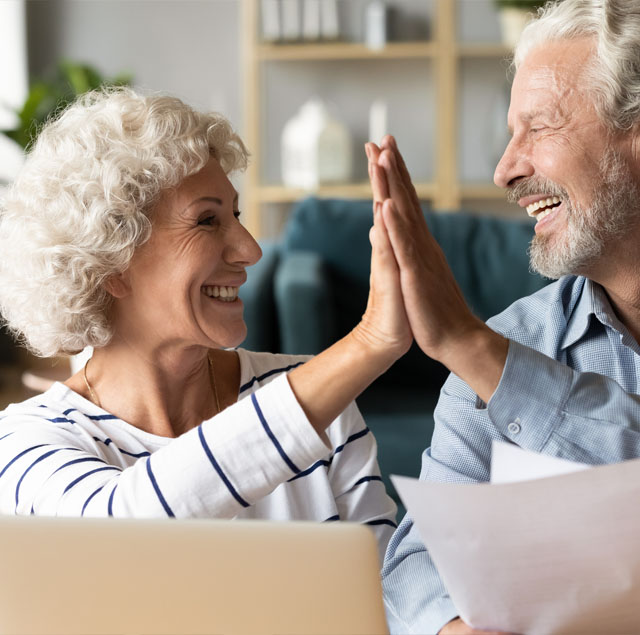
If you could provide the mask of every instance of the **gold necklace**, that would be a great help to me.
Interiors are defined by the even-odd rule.
[[[97,396],[88,380],[87,375],[87,367],[89,362],[91,358],[89,358],[85,364],[83,368],[83,373],[84,381],[89,392],[92,400],[98,407],[102,407],[100,402]]]
[[[222,411],[221,410],[218,394],[213,362],[209,353],[207,356],[208,361],[209,375],[214,394],[217,410],[216,414]],[[92,400],[98,407],[102,408],[101,403],[91,385],[87,377],[87,368],[91,358],[89,358],[83,368],[83,378]]]

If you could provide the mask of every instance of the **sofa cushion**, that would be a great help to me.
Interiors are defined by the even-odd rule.
[[[484,320],[501,311],[518,298],[532,293],[549,282],[529,272],[527,246],[533,234],[532,224],[525,220],[499,219],[462,212],[438,213],[424,211],[426,221],[436,240],[440,244],[467,301],[477,315]],[[332,334],[322,327],[324,343],[317,336],[313,340],[315,349],[285,351],[292,353],[317,353],[354,328],[365,309],[368,294],[371,250],[369,232],[372,220],[371,201],[353,201],[341,199],[318,199],[310,197],[297,204],[287,225],[283,240],[283,252],[288,258],[299,252],[312,252],[322,260],[332,294]],[[414,345],[407,355],[397,362],[376,385],[391,384],[407,386],[441,385],[448,373],[441,365],[429,359]]]

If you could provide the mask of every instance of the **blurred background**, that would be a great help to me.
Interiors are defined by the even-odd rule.
[[[106,81],[176,95],[198,109],[222,111],[247,142],[253,156],[249,172],[235,177],[247,225],[261,239],[278,239],[293,203],[310,193],[353,199],[368,197],[363,142],[391,131],[397,138],[426,207],[441,210],[466,209],[478,214],[501,215],[518,214],[491,183],[493,170],[507,142],[508,72],[511,41],[501,26],[504,12],[520,7],[530,11],[535,3],[525,0],[153,0],[0,0],[0,129],[6,132],[0,136],[0,194],[16,174],[35,125],[78,93]],[[23,372],[51,371],[62,377],[67,371],[65,360],[35,361],[3,334],[0,349],[0,406],[39,386],[23,382]],[[323,175],[319,165],[337,155],[351,157],[339,174]],[[322,107],[313,117],[301,108],[311,100]],[[310,162],[291,160],[305,152]],[[302,165],[308,166],[304,175],[294,173]]]

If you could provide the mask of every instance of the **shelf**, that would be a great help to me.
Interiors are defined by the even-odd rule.
[[[371,188],[369,182],[329,185],[322,186],[315,190],[307,190],[291,188],[280,185],[271,185],[259,186],[255,197],[263,203],[292,203],[311,195],[325,198],[371,199]],[[430,199],[434,197],[436,189],[435,185],[431,183],[417,183],[416,188],[418,195],[421,199]]]
[[[432,154],[434,170],[431,182],[419,183],[416,187],[420,200],[428,201],[432,210],[459,210],[463,201],[477,201],[481,204],[504,201],[504,192],[490,183],[460,182],[460,161],[458,156],[460,85],[468,60],[479,60],[484,66],[492,64],[506,67],[512,57],[511,47],[495,42],[457,41],[458,25],[457,12],[459,0],[422,0],[426,7],[432,6],[430,40],[405,42],[390,42],[381,50],[368,49],[363,43],[348,42],[270,43],[260,41],[260,0],[243,0],[245,84],[245,141],[256,159],[250,164],[246,173],[244,202],[247,223],[254,235],[260,237],[262,232],[261,207],[266,204],[280,204],[285,207],[309,195],[351,199],[372,199],[369,182],[324,186],[314,191],[288,188],[278,184],[261,183],[263,169],[261,157],[266,156],[262,146],[265,141],[263,105],[265,101],[265,81],[270,79],[269,72],[280,63],[301,62],[368,62],[378,60],[401,60],[415,60],[417,66],[427,70],[426,77],[418,76],[419,70],[414,68],[416,78],[407,81],[426,82],[434,96],[435,119],[432,123],[433,143],[422,152]],[[350,64],[348,70],[354,78],[353,90],[358,91],[358,73],[376,72],[375,65],[362,66]],[[309,66],[309,71],[326,76],[327,69]],[[282,68],[282,76],[288,72]]]
[[[460,183],[460,194],[463,199],[490,200],[498,200],[505,199],[506,194],[504,190],[490,183]]]
[[[461,43],[456,46],[456,55],[461,58],[467,57],[478,58],[500,58],[511,59],[513,51],[509,46],[498,43]]]
[[[272,60],[283,61],[341,60],[356,60],[407,59],[414,58],[421,59],[434,57],[436,53],[436,45],[432,42],[396,42],[387,44],[382,50],[373,50],[360,43],[325,43],[303,44],[264,44],[258,47],[258,58],[264,61]]]

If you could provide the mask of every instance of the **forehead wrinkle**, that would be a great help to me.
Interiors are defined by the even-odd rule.
[[[522,69],[525,79],[516,77],[515,89],[519,92],[520,101],[524,101],[524,107],[520,108],[517,114],[517,119],[526,123],[530,123],[537,118],[543,118],[544,123],[554,126],[561,126],[569,120],[571,111],[569,104],[579,93],[575,87],[575,82],[568,81],[561,67],[559,68],[555,65],[538,65],[530,68],[524,65]],[[509,121],[509,131],[513,135],[513,124]]]

